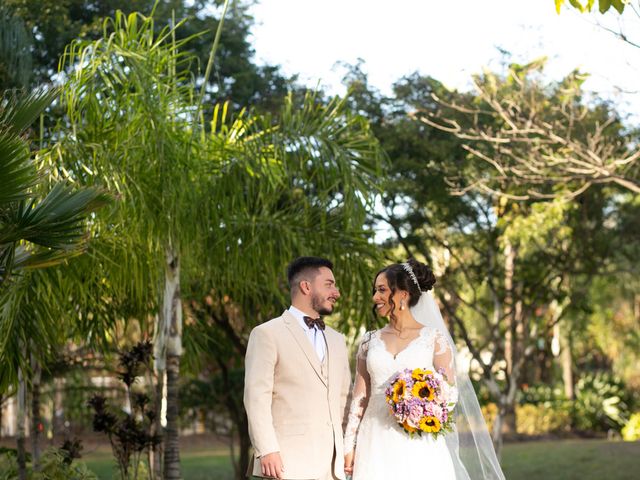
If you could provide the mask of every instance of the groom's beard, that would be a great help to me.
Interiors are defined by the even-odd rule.
[[[328,300],[316,295],[312,296],[312,308],[322,316],[330,315],[333,311],[333,304],[329,304],[328,308],[325,304],[328,303]]]

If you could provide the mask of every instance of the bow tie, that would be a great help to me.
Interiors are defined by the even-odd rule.
[[[303,319],[308,328],[312,329],[316,327],[320,330],[324,330],[325,328],[325,324],[321,317],[315,319],[311,317],[307,316],[304,316]]]

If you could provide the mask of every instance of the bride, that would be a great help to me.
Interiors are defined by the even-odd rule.
[[[358,350],[355,380],[344,441],[345,461],[345,472],[352,475],[353,480],[369,480],[397,478],[456,480],[504,479],[473,389],[467,373],[457,368],[455,347],[432,295],[428,292],[436,282],[433,272],[425,265],[411,258],[407,263],[389,265],[376,275],[373,293],[374,309],[378,315],[389,318],[389,323],[381,329],[367,333]],[[451,432],[434,438],[428,435],[410,437],[396,421],[386,403],[385,389],[391,379],[399,370],[423,368],[443,371],[452,385],[451,392],[457,392],[457,402],[453,409],[455,426]]]

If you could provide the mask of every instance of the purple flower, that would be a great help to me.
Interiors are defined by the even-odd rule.
[[[411,405],[408,409],[407,423],[416,429],[418,427],[420,420],[424,415],[424,411],[423,407],[420,403],[416,403]]]

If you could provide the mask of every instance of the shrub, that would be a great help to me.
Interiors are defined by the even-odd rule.
[[[545,405],[548,407],[563,405],[567,402],[567,398],[564,393],[562,386],[558,385],[553,386],[545,384],[539,384],[531,386],[526,386],[519,392],[518,399],[518,403],[522,405],[528,404],[533,405]]]
[[[598,372],[584,374],[578,381],[575,388],[575,397],[573,415],[573,425],[582,430],[597,431],[620,430],[625,424],[630,415],[628,403],[629,399],[624,383],[617,377],[607,372]]]
[[[544,404],[525,404],[516,406],[516,425],[517,433],[525,435],[541,435],[552,433],[564,432],[570,430],[571,420],[570,406],[566,403],[560,403],[555,406],[551,407]],[[494,403],[488,403],[481,408],[490,433],[492,430],[494,421],[498,412],[498,406]]]
[[[519,434],[530,435],[542,435],[570,430],[571,422],[571,416],[570,411],[567,405],[558,404],[554,406],[548,406],[544,404],[525,404],[516,406],[516,429]]]
[[[628,421],[622,430],[622,436],[625,441],[636,441],[640,440],[640,411],[631,415]]]
[[[84,464],[70,461],[69,454],[65,449],[51,448],[44,452],[41,458],[40,464],[41,468],[39,472],[34,472],[29,467],[27,471],[27,480],[97,480],[97,476],[87,468]],[[16,455],[11,453],[0,454],[0,480],[14,480],[18,478],[18,468]]]

